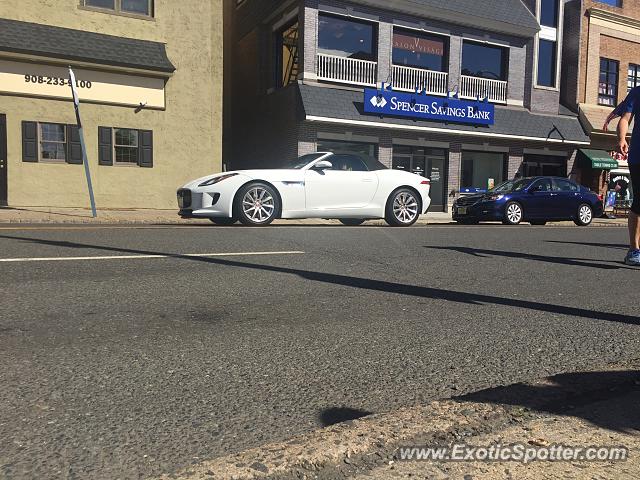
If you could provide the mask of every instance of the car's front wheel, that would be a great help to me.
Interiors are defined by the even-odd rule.
[[[350,226],[356,226],[360,225],[366,221],[362,219],[342,218],[344,219],[339,219],[339,220],[343,225]]]
[[[591,206],[587,204],[581,204],[578,208],[576,219],[574,221],[575,224],[579,226],[588,226],[592,222],[593,218],[593,211]]]
[[[238,219],[226,217],[215,217],[213,218],[209,218],[210,221],[217,225],[226,226],[232,225],[236,223]]]
[[[387,201],[385,216],[385,221],[391,226],[411,226],[416,222],[419,216],[421,207],[421,202],[417,194],[412,190],[408,188],[400,188],[392,193],[389,197]]]
[[[505,209],[503,223],[509,225],[517,225],[522,221],[523,217],[523,212],[522,208],[520,204],[516,202],[510,202],[506,204]]]
[[[243,186],[236,195],[234,202],[234,215],[242,224],[253,226],[262,226],[270,224],[277,217],[280,207],[280,203],[279,198],[274,188],[267,184],[260,182],[256,182]]]

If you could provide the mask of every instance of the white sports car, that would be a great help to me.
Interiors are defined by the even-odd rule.
[[[312,218],[339,219],[344,225],[359,225],[367,219],[384,218],[390,226],[410,226],[418,219],[419,215],[426,212],[430,204],[429,190],[431,182],[427,178],[401,170],[390,169],[376,160],[352,155],[317,152],[303,156],[279,169],[262,169],[225,172],[197,179],[185,185],[177,191],[179,215],[184,218],[208,218],[216,224],[230,225],[238,221],[246,225],[267,225],[277,218]]]

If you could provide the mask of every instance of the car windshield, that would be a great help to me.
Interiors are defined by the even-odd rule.
[[[313,153],[311,154],[307,154],[285,164],[279,168],[288,169],[301,169],[310,163],[325,155],[327,153]]]
[[[498,192],[502,193],[507,192],[515,192],[523,190],[530,184],[531,179],[522,179],[516,180],[507,181],[495,187],[489,191],[493,193]]]

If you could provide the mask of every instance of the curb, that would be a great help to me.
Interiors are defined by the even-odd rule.
[[[429,445],[446,445],[455,442],[469,442],[475,435],[495,432],[516,424],[520,425],[551,412],[569,415],[573,408],[619,396],[640,387],[640,359],[633,359],[622,365],[608,365],[597,371],[566,373],[532,382],[492,388],[449,400],[434,401],[422,406],[407,407],[393,412],[377,414],[338,424],[284,441],[265,445],[242,452],[206,461],[179,472],[161,476],[160,480],[209,480],[214,479],[253,480],[346,479],[395,462],[398,448],[402,446]],[[536,397],[530,393],[534,390],[545,390]]]

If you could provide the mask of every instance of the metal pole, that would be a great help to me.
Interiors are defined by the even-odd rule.
[[[75,76],[71,68],[69,66],[69,82],[72,92],[73,99],[81,147],[84,167],[93,218],[97,218],[97,214],[91,176],[87,156],[82,125],[79,108],[79,98],[77,93]]]

